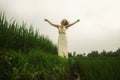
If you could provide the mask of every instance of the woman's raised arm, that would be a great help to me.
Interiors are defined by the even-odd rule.
[[[76,21],[72,23],[67,25],[66,28],[67,28],[75,24],[80,21],[79,19],[77,20]]]
[[[48,20],[47,19],[43,19],[51,25],[58,28],[58,25],[54,24]]]

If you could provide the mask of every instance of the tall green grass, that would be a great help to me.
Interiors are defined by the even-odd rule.
[[[10,49],[18,51],[28,51],[33,48],[40,49],[50,53],[55,53],[53,54],[57,53],[57,49],[56,44],[55,46],[49,38],[42,35],[41,34],[40,36],[38,31],[34,31],[33,26],[29,26],[31,27],[29,29],[25,28],[28,26],[24,23],[21,25],[18,24],[15,20],[9,21],[7,21],[7,20],[4,13],[1,12],[0,15],[0,47],[1,51],[3,49]]]
[[[39,50],[33,49],[27,54],[23,54],[19,52],[20,53],[10,50],[4,51],[0,51],[0,80],[75,80],[76,76],[75,77],[75,73],[79,73],[80,75],[81,80],[120,80],[120,75],[119,77],[120,69],[120,58],[118,57],[112,57],[106,58],[108,57],[101,58],[97,58],[93,57],[89,58],[90,57],[80,58],[73,58],[65,59],[60,57],[56,55],[48,54],[46,52]]]
[[[0,80],[69,80],[67,79],[68,77],[68,68],[66,67],[67,65],[67,60],[59,57],[56,55],[51,55],[46,53],[46,52],[39,50],[31,50],[28,54],[24,54],[9,50],[10,51],[6,50],[8,51],[1,51],[0,54],[1,54],[0,61]]]
[[[82,80],[120,80],[120,75],[119,77],[120,69],[120,57],[94,57],[88,58],[90,57],[85,57],[83,58],[76,58],[74,59],[77,66],[77,68],[81,75]]]

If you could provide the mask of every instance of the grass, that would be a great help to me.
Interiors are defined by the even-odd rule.
[[[120,57],[113,57],[107,58],[109,57],[94,58],[96,57],[88,58],[89,57],[81,58],[73,58],[65,59],[58,56],[57,55],[49,54],[43,51],[34,49],[27,53],[27,54],[15,52],[16,51],[8,50],[4,51],[4,50],[0,52],[0,73],[3,73],[1,74],[0,75],[0,80],[37,80],[74,80],[75,76],[74,77],[74,73],[79,73],[81,78],[81,80],[107,80],[105,79],[112,80],[120,80],[120,75],[119,77],[120,69]]]
[[[0,75],[0,79],[5,80],[9,80],[7,79],[12,80],[37,80],[35,79],[40,80],[65,80],[65,75],[68,75],[65,73],[69,70],[64,66],[67,66],[67,60],[59,57],[55,55],[53,55],[47,54],[47,53],[40,50],[34,50],[30,51],[27,55],[22,53],[15,52],[10,50],[11,51],[4,51],[0,53],[1,54],[0,63],[0,71],[2,74]]]
[[[57,53],[57,49],[56,44],[55,46],[49,38],[42,35],[40,35],[38,31],[34,31],[33,27],[31,25],[29,29],[25,28],[28,26],[24,23],[21,25],[20,25],[15,21],[13,20],[8,22],[6,18],[4,13],[1,12],[0,15],[0,50],[5,49],[10,49],[23,52],[25,51],[29,51],[30,50],[33,48],[40,49],[50,53],[56,54]]]
[[[86,57],[87,58],[80,58],[76,59],[77,63],[79,63],[79,69],[80,67],[82,71],[80,71],[82,76],[80,77],[83,77],[83,80],[107,80],[105,79],[112,80],[118,80],[120,79],[119,75],[120,71],[120,67],[119,69],[120,63],[119,65],[120,61],[120,57],[105,57],[97,58],[99,57],[95,58],[95,57],[90,58]]]
[[[8,22],[3,13],[1,13],[0,16],[0,80],[74,80],[76,77],[75,73],[79,73],[80,75],[81,80],[120,80],[120,75],[119,77],[120,71],[120,57],[82,57],[74,58],[74,57],[67,59],[62,58],[53,54],[57,54],[57,47],[53,44],[49,38],[42,35],[39,35],[38,31],[34,31],[33,27],[32,26],[28,29],[27,29],[25,24],[19,25],[14,21]]]

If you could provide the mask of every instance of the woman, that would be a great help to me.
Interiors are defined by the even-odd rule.
[[[65,19],[62,20],[60,25],[53,24],[53,23],[46,19],[44,20],[46,21],[51,25],[57,28],[58,28],[59,32],[58,43],[58,55],[65,58],[68,58],[68,54],[67,43],[66,30],[67,28],[71,26],[80,21],[79,19],[74,22],[70,24],[69,24],[67,20]]]

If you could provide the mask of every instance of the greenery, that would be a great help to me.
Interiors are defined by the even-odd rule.
[[[0,80],[74,80],[75,76],[74,77],[75,73],[79,73],[81,78],[81,80],[107,80],[105,79],[112,80],[120,80],[120,75],[119,77],[120,69],[120,57],[107,57],[109,58],[103,57],[98,57],[100,58],[92,57],[87,57],[73,58],[65,59],[58,56],[57,55],[49,54],[43,51],[34,49],[29,52],[30,53],[25,54],[16,52],[11,50],[4,50],[0,52],[0,73],[3,73],[1,74],[0,75]]]
[[[46,53],[39,50],[37,50],[39,51],[33,50],[31,51],[26,55],[12,51],[4,51],[0,53],[1,54],[0,63],[1,67],[0,65],[0,71],[2,74],[0,75],[0,79],[5,80],[37,80],[35,79],[40,80],[55,80],[59,79],[60,80],[64,80],[65,76],[63,75],[66,75],[66,71],[68,71],[66,67],[64,67],[68,64],[66,64],[66,60],[60,58],[55,55],[50,55]]]
[[[106,52],[104,49],[100,54],[98,51],[93,51],[86,56],[91,57],[99,57],[103,56],[108,57],[116,57],[120,56],[120,48],[115,51],[114,52],[110,51]]]
[[[42,35],[39,35],[38,30],[37,32],[33,30],[32,26],[28,29],[27,29],[25,24],[19,25],[14,21],[8,22],[6,19],[4,14],[2,12],[0,15],[0,80],[76,80],[79,75],[81,80],[120,80],[120,75],[119,77],[120,69],[120,58],[119,56],[115,57],[111,56],[107,57],[105,56],[97,57],[93,56],[89,57],[71,57],[67,59],[62,58],[56,55],[57,53],[57,47],[46,37]],[[119,52],[119,48],[117,51]]]
[[[57,54],[57,49],[56,45],[53,44],[51,40],[49,40],[49,38],[42,35],[41,34],[40,36],[38,31],[34,31],[33,26],[32,28],[32,24],[29,29],[25,28],[28,26],[24,23],[22,25],[18,25],[18,23],[14,20],[8,22],[6,18],[5,17],[4,13],[1,12],[0,15],[0,50],[5,49],[10,49],[23,52],[26,51],[28,51],[33,48],[40,49],[45,51],[51,53]]]
[[[102,52],[95,51],[91,51],[91,52],[87,54],[87,57],[120,57],[120,48],[117,49],[117,50],[113,52],[114,51],[110,51],[106,52],[104,49]],[[74,53],[68,53],[69,55],[69,57],[85,57],[86,56],[86,53],[80,54],[76,54],[76,52],[72,52]]]

